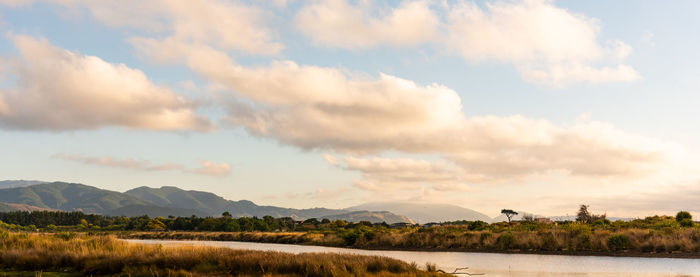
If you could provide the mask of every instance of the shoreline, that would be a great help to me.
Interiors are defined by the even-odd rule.
[[[516,250],[475,249],[465,248],[418,248],[412,247],[408,248],[404,247],[358,247],[338,245],[329,245],[309,243],[290,243],[262,241],[228,240],[211,240],[189,239],[150,238],[125,236],[117,236],[122,239],[154,240],[173,241],[200,241],[223,242],[237,242],[290,245],[312,246],[351,249],[377,251],[399,251],[422,252],[439,252],[462,253],[481,253],[504,254],[518,254],[541,255],[568,256],[614,257],[643,258],[657,258],[680,259],[700,259],[700,253],[654,253],[632,252],[610,252],[588,251],[569,251],[565,250],[559,251],[527,250],[528,251]]]

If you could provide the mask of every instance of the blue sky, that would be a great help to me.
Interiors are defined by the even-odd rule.
[[[571,214],[581,202],[620,217],[696,209],[700,194],[693,155],[698,149],[698,67],[700,40],[693,33],[700,20],[694,15],[700,5],[695,1],[677,1],[671,5],[658,1],[394,1],[390,3],[367,1],[209,1],[195,2],[126,1],[122,4],[94,1],[32,1],[4,0],[0,9],[2,67],[0,89],[0,178],[74,181],[122,192],[138,186],[172,186],[214,192],[231,200],[248,199],[257,203],[300,208],[319,206],[341,208],[369,201],[404,200],[452,203],[494,215],[504,206],[544,214]]]

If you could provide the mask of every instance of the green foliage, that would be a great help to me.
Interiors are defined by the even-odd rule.
[[[519,214],[515,211],[510,209],[502,209],[501,212],[503,214],[507,217],[508,221],[509,222],[510,222],[513,216]]]
[[[515,238],[512,233],[508,232],[499,236],[496,242],[497,247],[502,250],[506,250],[510,249],[514,246],[516,241]]]
[[[677,213],[675,218],[678,223],[679,221],[679,223],[684,220],[687,219],[691,221],[692,221],[692,216],[689,212],[685,211],[681,211]]]
[[[631,245],[630,238],[623,234],[615,234],[610,236],[607,242],[608,248],[613,251],[616,251],[628,249]]]
[[[489,225],[489,224],[483,221],[478,220],[469,223],[467,228],[471,231],[481,231],[486,229]]]
[[[681,227],[692,227],[694,226],[694,222],[691,220],[693,219],[685,218],[678,222]]]

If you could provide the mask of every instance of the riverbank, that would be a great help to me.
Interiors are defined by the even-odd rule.
[[[587,236],[588,248],[563,247],[573,236],[568,232],[561,232],[558,239],[552,235],[533,232],[505,232],[499,233],[466,231],[444,235],[438,230],[431,232],[421,232],[420,238],[416,238],[414,232],[374,234],[372,239],[364,239],[351,244],[333,233],[289,232],[181,232],[174,231],[164,232],[116,232],[117,237],[127,239],[167,240],[232,241],[308,245],[370,250],[381,250],[459,252],[488,253],[501,253],[582,256],[644,257],[655,258],[681,258],[700,259],[700,249],[693,245],[700,239],[700,234],[692,230],[670,238],[660,239],[649,238],[649,231],[641,235],[639,230],[629,230],[615,234],[611,232],[598,232]],[[625,236],[629,241],[621,243],[621,247],[609,246],[610,237],[620,237]],[[644,238],[649,241],[655,241],[656,245],[639,248],[634,247],[634,243],[640,244]],[[535,239],[544,237],[540,242],[549,243],[552,245],[540,245]],[[417,240],[415,244],[405,243],[411,237]],[[479,243],[469,243],[469,239],[479,238]],[[524,238],[528,238],[527,243],[523,244]],[[433,244],[419,244],[426,241]],[[554,250],[543,249],[544,246]],[[591,245],[591,240],[596,241]],[[600,250],[594,250],[593,246]]]
[[[293,254],[268,251],[240,250],[224,248],[197,246],[167,246],[131,244],[120,240],[113,236],[96,236],[84,234],[35,234],[3,232],[0,238],[0,272],[58,272],[64,276],[68,275],[85,276],[202,276],[262,276],[417,276],[439,276],[440,273],[420,270],[416,265],[385,257],[338,254],[311,253]]]

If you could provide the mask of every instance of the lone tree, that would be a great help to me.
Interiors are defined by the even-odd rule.
[[[689,212],[685,211],[681,211],[677,213],[676,217],[676,221],[683,227],[693,227],[694,225],[693,221],[692,220],[692,216]]]
[[[513,216],[518,215],[518,213],[510,209],[502,209],[501,212],[503,214],[507,217],[509,223],[510,223]]]
[[[590,213],[588,210],[589,206],[587,205],[582,204],[581,206],[580,204],[579,212],[577,213],[577,217],[576,221],[579,222],[588,223],[592,223],[598,220],[602,219],[606,219],[606,214],[602,214],[598,215]]]
[[[687,219],[692,220],[692,216],[689,212],[685,211],[681,211],[677,213],[676,217],[676,221],[679,222],[684,221],[682,220]]]

